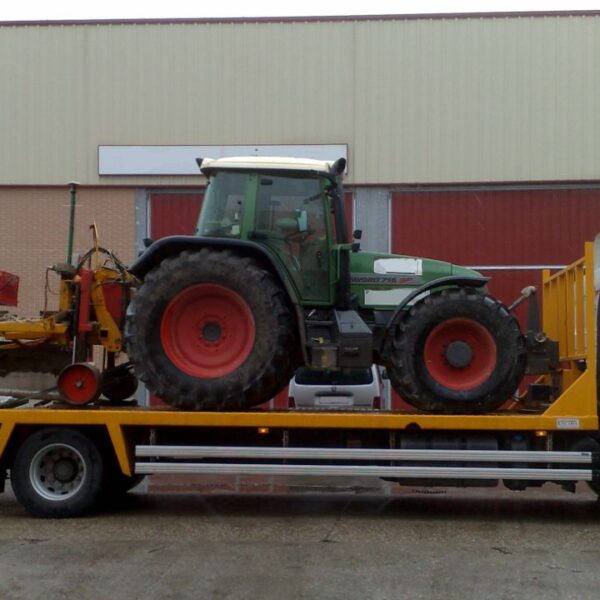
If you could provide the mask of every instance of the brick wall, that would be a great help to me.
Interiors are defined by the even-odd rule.
[[[20,275],[19,304],[15,311],[21,317],[37,316],[44,304],[44,282],[46,267],[66,260],[69,214],[69,192],[65,185],[65,189],[51,188],[0,188],[0,269]],[[89,226],[95,221],[98,227],[101,245],[113,251],[127,264],[134,258],[135,230],[135,190],[129,189],[80,188],[78,194],[75,223],[74,253],[83,253],[92,246],[92,238]],[[49,295],[49,309],[56,308],[56,296]],[[57,290],[58,278],[52,274],[51,284],[52,290]]]
[[[19,302],[18,307],[9,309],[11,313],[23,317],[36,317],[44,307],[45,270],[47,266],[66,260],[70,197],[67,187],[63,189],[51,188],[0,188],[0,269],[20,275]],[[99,231],[101,245],[113,251],[127,264],[134,258],[135,232],[135,193],[133,189],[114,189],[84,188],[79,190],[75,221],[74,253],[83,253],[92,246],[92,238],[89,226],[95,221]],[[24,373],[0,378],[0,389],[20,389],[37,390],[52,387],[54,379],[51,375]],[[48,294],[48,309],[57,308],[57,296]],[[50,286],[53,290],[58,290],[58,277],[51,273]]]

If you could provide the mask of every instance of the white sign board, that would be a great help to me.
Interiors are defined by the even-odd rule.
[[[320,145],[253,145],[219,146],[215,145],[199,146],[98,146],[98,175],[168,175],[175,176],[200,174],[196,162],[196,158],[217,158],[243,156],[273,156],[303,158],[332,161],[342,157],[347,159],[347,144],[324,144]]]

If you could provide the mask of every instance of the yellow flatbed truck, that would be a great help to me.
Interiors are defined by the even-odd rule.
[[[119,407],[50,405],[0,409],[0,487],[9,473],[17,500],[33,515],[47,517],[73,517],[97,505],[103,498],[124,493],[145,475],[156,473],[300,475],[355,475],[379,477],[410,485],[496,486],[501,480],[509,489],[519,490],[553,481],[572,491],[577,481],[585,481],[600,494],[600,438],[598,414],[598,375],[597,352],[599,268],[600,243],[585,245],[585,257],[556,274],[543,273],[543,322],[545,334],[559,343],[560,370],[535,382],[551,392],[536,400],[534,394],[490,415],[439,415],[416,412],[312,412],[296,411],[188,412],[160,407]]]

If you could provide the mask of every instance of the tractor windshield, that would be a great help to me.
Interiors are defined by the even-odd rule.
[[[230,173],[224,172],[210,179],[198,224],[197,234],[201,236],[232,237],[240,238],[244,199],[246,194],[246,189],[249,183],[249,175],[245,173]]]
[[[330,257],[329,253],[330,217],[325,189],[328,183],[324,178],[316,176],[298,176],[278,174],[243,172],[230,172],[223,170],[211,175],[198,223],[196,234],[205,237],[237,238],[265,245],[278,257],[285,267],[304,301],[329,302],[331,293]]]

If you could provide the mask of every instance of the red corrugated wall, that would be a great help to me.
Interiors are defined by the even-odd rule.
[[[570,261],[581,255],[583,240],[600,226],[600,190],[498,190],[492,191],[478,191],[393,193],[393,250],[407,249],[432,250],[443,253],[443,258],[460,263],[481,262],[492,264],[555,263]]]
[[[409,192],[394,193],[392,197],[392,252],[440,259],[463,265],[512,266],[569,264],[582,255],[584,241],[593,240],[600,227],[600,189],[508,190]],[[523,287],[532,284],[539,287],[541,283],[541,270],[525,270],[508,269],[502,271],[482,270],[483,275],[492,277],[489,287],[491,293],[508,304],[516,298]],[[525,306],[518,311],[519,318],[524,322]]]
[[[591,240],[600,229],[600,190],[496,190],[492,191],[465,191],[394,193],[392,205],[392,251],[447,260],[458,264],[511,266],[568,264],[581,256],[584,241]],[[504,272],[486,271],[486,275],[494,277],[489,288],[504,301],[511,302],[522,287],[531,280],[536,283],[541,276],[538,271],[513,271]]]

